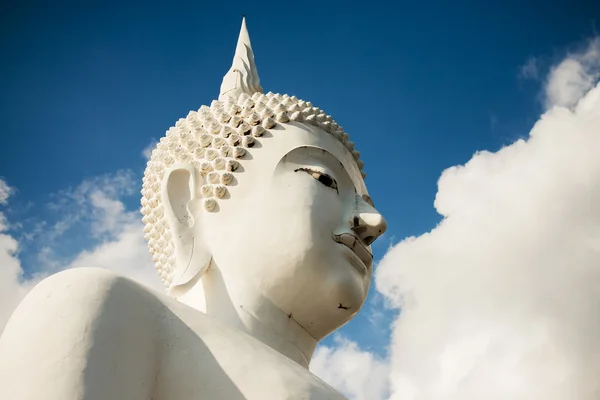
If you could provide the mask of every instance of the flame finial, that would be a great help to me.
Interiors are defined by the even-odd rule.
[[[236,97],[243,93],[251,95],[257,92],[261,93],[263,92],[257,70],[246,24],[245,16],[243,16],[241,28],[232,65],[230,69],[223,79],[220,90],[219,100],[224,100],[230,96]]]

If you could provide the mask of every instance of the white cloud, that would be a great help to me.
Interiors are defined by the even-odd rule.
[[[76,188],[72,195],[64,194],[67,198],[76,199],[80,206],[76,214],[83,215],[87,218],[89,232],[91,237],[98,239],[92,248],[83,250],[65,268],[88,267],[99,267],[112,270],[120,274],[134,279],[141,283],[158,290],[163,290],[163,286],[155,270],[144,239],[143,228],[139,211],[128,211],[120,198],[137,192],[139,184],[130,171],[119,171],[113,174],[86,180]]]
[[[571,54],[560,63],[553,68],[550,72],[546,86],[546,105],[548,109],[554,106],[573,107],[581,97],[593,87],[600,77],[600,36],[590,41],[588,45],[584,51]]]
[[[124,204],[118,200],[110,198],[107,194],[100,190],[95,190],[89,195],[90,204],[95,215],[93,221],[92,230],[95,235],[109,234],[114,235],[120,232],[124,224],[131,224],[136,217],[130,213],[126,213]]]
[[[311,362],[310,368],[312,372],[353,400],[368,400],[383,399],[387,394],[389,386],[388,379],[389,375],[388,366],[385,361],[369,352],[361,350],[356,343],[339,336],[334,337],[335,347],[319,346]]]
[[[8,185],[1,177],[0,180],[0,205],[6,204],[6,203],[8,199],[12,194],[14,190],[14,189],[9,186]]]
[[[89,225],[91,235],[96,238],[104,235],[113,236],[121,230],[124,224],[134,222],[133,214],[126,212],[124,204],[119,199],[134,194],[139,185],[130,170],[121,170],[114,173],[87,179],[82,182],[74,189],[61,190],[52,196],[53,201],[47,206],[61,217],[50,227],[49,239],[53,240],[60,237],[78,224]]]
[[[539,63],[538,59],[534,57],[530,57],[524,65],[522,65],[519,71],[519,77],[523,79],[531,79],[536,80],[539,76]]]
[[[150,143],[144,148],[142,152],[142,156],[147,160],[150,160],[152,152],[158,143],[159,142],[155,139],[152,139]]]
[[[376,278],[377,288],[393,306],[404,308],[393,326],[390,363],[391,399],[414,400],[493,400],[497,399],[596,400],[600,397],[600,240],[600,84],[576,104],[570,99],[571,109],[556,107],[545,113],[533,128],[527,141],[520,140],[495,153],[479,152],[465,165],[446,169],[439,180],[435,207],[445,218],[434,230],[419,237],[406,239],[390,250],[379,265]]]
[[[99,244],[91,250],[84,250],[69,264],[67,268],[87,267],[100,267],[115,271],[117,273],[132,278],[141,283],[157,290],[162,291],[163,287],[150,256],[147,247],[143,234],[143,224],[139,221],[134,221],[123,226],[114,240],[103,242]]]

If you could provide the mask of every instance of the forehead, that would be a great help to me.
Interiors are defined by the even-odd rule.
[[[314,126],[295,122],[283,124],[272,130],[273,138],[265,138],[264,143],[265,148],[269,148],[270,157],[274,157],[272,165],[275,166],[279,160],[290,152],[300,147],[307,147],[306,156],[319,159],[335,168],[340,167],[344,169],[347,173],[359,194],[363,195],[367,195],[367,190],[359,168],[352,154],[346,147],[330,134]]]

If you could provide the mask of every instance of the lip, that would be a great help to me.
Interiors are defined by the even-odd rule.
[[[333,234],[333,240],[337,242],[351,250],[361,263],[365,271],[369,270],[372,264],[373,259],[373,255],[363,243],[360,239],[352,234],[346,233],[341,234]]]

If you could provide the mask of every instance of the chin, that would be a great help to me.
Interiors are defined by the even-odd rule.
[[[322,284],[319,289],[328,294],[319,299],[321,303],[319,307],[321,310],[318,324],[306,324],[307,321],[297,321],[305,327],[312,336],[320,340],[337,330],[352,319],[361,309],[366,299],[369,288],[369,284],[346,273],[345,277],[338,275],[326,284]],[[314,322],[314,313],[310,313],[309,319]]]
[[[320,299],[323,308],[327,310],[333,318],[336,316],[352,316],[359,311],[366,299],[369,289],[372,275],[370,269],[358,268],[346,257],[346,254],[337,254],[340,256],[321,268],[326,272],[319,281],[319,292],[325,295]]]
[[[330,300],[341,310],[346,310],[353,314],[359,311],[366,299],[370,285],[371,275],[370,271],[358,271],[346,260],[335,267],[338,273],[333,274],[329,283],[330,291]]]
[[[294,319],[310,333],[315,339],[320,340],[342,326],[354,317],[361,308],[365,301],[369,290],[371,275],[370,271],[359,272],[355,269],[342,252],[330,250],[328,263],[322,257],[319,264],[309,263],[298,270],[306,272],[295,277],[297,281],[310,282],[310,285],[295,288],[299,295],[294,297],[291,302],[282,298],[276,299],[281,301],[282,308],[293,315]]]

